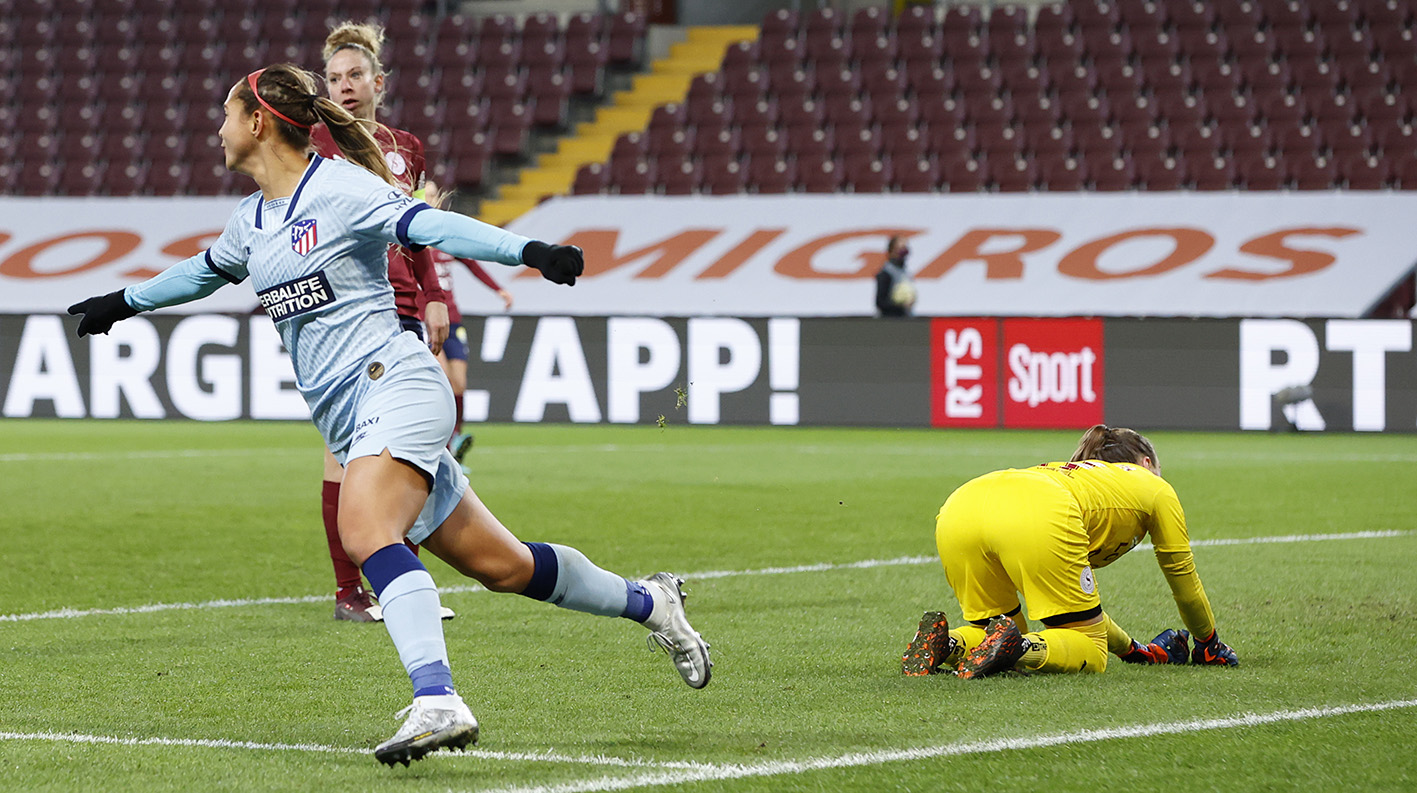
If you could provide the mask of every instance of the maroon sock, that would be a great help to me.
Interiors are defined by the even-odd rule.
[[[344,549],[338,533],[338,511],[340,487],[340,482],[324,481],[322,488],[322,514],[329,551],[335,573],[338,589],[343,590],[360,586],[362,582],[359,567],[353,563]]]
[[[464,411],[463,398],[463,394],[455,394],[455,415],[456,417],[454,431],[454,437],[462,432]]]

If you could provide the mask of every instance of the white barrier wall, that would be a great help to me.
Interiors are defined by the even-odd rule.
[[[528,236],[580,245],[586,251],[587,273],[575,288],[555,287],[525,269],[491,270],[515,295],[517,314],[700,316],[852,316],[873,314],[874,277],[890,234],[907,236],[919,292],[916,314],[939,316],[1362,316],[1417,263],[1417,240],[1409,231],[1417,210],[1417,193],[1140,193],[1100,194],[663,197],[577,197],[552,199],[510,226]],[[75,300],[123,287],[204,249],[221,232],[235,203],[231,198],[0,199],[0,312],[60,311]],[[257,303],[248,285],[224,288],[189,311],[250,311]],[[476,311],[483,288],[460,268],[455,275],[460,300]]]

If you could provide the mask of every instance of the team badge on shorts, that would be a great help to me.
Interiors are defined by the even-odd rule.
[[[291,232],[291,245],[293,250],[302,256],[306,255],[316,246],[317,238],[316,219],[309,219],[296,222],[293,226]]]
[[[1085,566],[1082,570],[1080,577],[1080,582],[1081,590],[1086,594],[1090,595],[1095,592],[1096,586],[1093,572],[1091,566]]]

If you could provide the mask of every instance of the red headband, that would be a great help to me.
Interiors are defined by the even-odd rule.
[[[255,97],[262,106],[276,116],[285,121],[299,128],[308,130],[311,129],[311,125],[300,123],[280,112],[268,103],[265,99],[261,97],[257,88],[257,79],[265,70],[264,68],[248,74],[247,81]]]

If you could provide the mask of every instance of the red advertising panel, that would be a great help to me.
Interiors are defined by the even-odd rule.
[[[1007,427],[1038,428],[1082,428],[1103,421],[1104,367],[1103,324],[1101,319],[1008,319],[1002,321],[1003,401],[1003,424]]]
[[[932,424],[938,427],[998,427],[998,320],[990,318],[950,318],[931,320]]]

